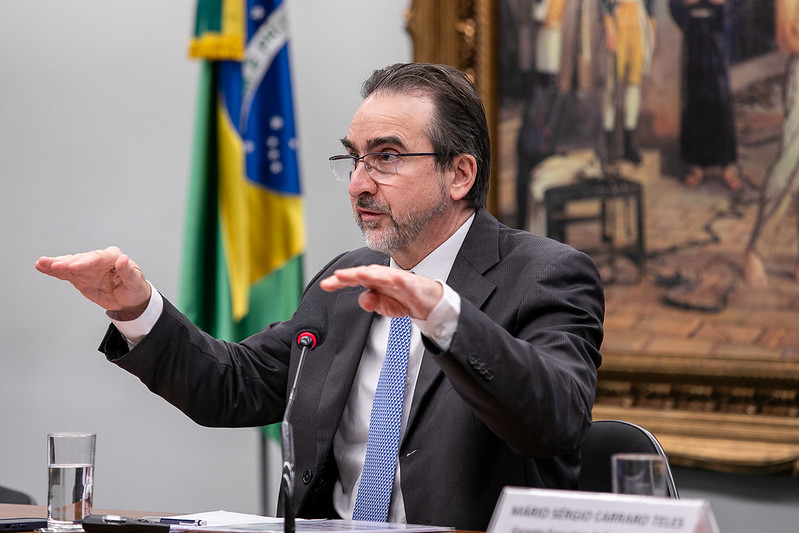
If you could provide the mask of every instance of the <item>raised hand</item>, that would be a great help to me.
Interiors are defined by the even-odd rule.
[[[137,264],[113,245],[107,249],[55,257],[40,257],[34,267],[43,273],[69,282],[88,299],[110,312],[115,319],[128,320],[136,318],[146,309],[151,293],[151,288]]]
[[[320,286],[328,292],[351,286],[363,286],[366,290],[359,297],[359,305],[366,311],[374,311],[382,315],[392,317],[408,315],[425,321],[443,296],[443,287],[436,281],[409,272],[380,265],[369,265],[345,269],[336,270],[333,275],[321,281]]]

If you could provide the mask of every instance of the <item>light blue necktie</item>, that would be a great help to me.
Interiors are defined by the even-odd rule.
[[[372,408],[367,443],[366,456],[353,514],[353,520],[387,521],[396,464],[398,457],[398,446],[402,413],[404,391],[410,342],[411,322],[408,316],[392,318],[390,326],[386,355],[380,373]]]

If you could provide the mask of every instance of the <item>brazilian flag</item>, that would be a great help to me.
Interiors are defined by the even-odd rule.
[[[198,0],[195,33],[189,48],[189,55],[201,61],[183,259],[179,307],[198,326],[215,337],[237,342],[275,321],[288,319],[297,307],[303,287],[302,270],[305,237],[288,53],[288,25],[282,0]],[[279,441],[279,426],[264,428],[268,435]]]
[[[190,55],[201,61],[181,284],[180,309],[201,328],[219,338],[235,342],[261,330],[268,323],[289,318],[296,308],[302,289],[302,255],[306,248],[288,53],[288,28],[285,9],[280,0],[199,0],[194,37],[190,45]]]

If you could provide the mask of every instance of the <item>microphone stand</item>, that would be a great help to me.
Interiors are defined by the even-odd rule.
[[[284,533],[295,533],[295,519],[293,507],[294,480],[295,476],[294,463],[293,429],[290,423],[285,417],[281,424],[280,432],[281,436],[281,444],[283,452],[282,476],[280,497],[282,498],[284,514]]]
[[[293,428],[290,422],[290,416],[293,409],[297,386],[307,349],[315,347],[316,339],[311,335],[301,334],[298,339],[298,343],[302,348],[294,381],[289,393],[287,404],[281,424],[281,444],[283,456],[282,475],[280,497],[282,498],[284,514],[284,533],[295,533],[295,515],[293,506],[295,471],[294,443],[293,438]]]

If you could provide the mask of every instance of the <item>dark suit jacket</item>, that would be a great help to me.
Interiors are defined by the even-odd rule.
[[[597,269],[588,256],[558,242],[502,226],[487,211],[479,209],[446,282],[462,296],[461,316],[450,350],[444,353],[427,339],[408,424],[399,452],[406,516],[410,523],[445,525],[472,530],[485,530],[501,490],[505,485],[575,489],[580,464],[579,445],[590,423],[603,330],[604,296]],[[275,323],[239,344],[220,342],[201,332],[166,300],[164,311],[153,330],[131,352],[115,328],[110,329],[100,349],[117,364],[139,377],[147,386],[201,424],[211,426],[258,426],[281,421],[289,385],[295,376],[299,350],[293,342],[296,326],[290,321]],[[296,470],[295,505],[301,517],[333,517],[331,490],[338,474],[331,446],[374,316],[357,306],[358,287],[327,294],[317,283],[338,267],[389,262],[387,257],[364,248],[334,258],[308,286],[303,297],[319,299],[329,312],[328,338],[306,357],[293,412]]]

